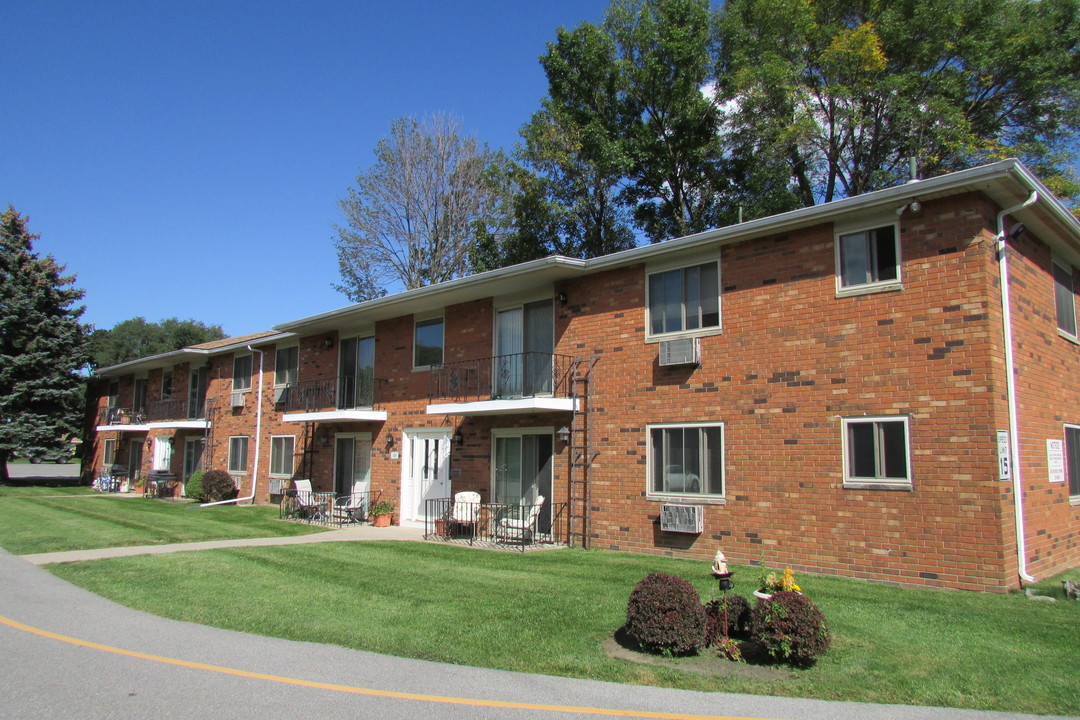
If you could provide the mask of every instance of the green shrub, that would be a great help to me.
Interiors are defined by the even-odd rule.
[[[747,629],[751,609],[748,601],[742,595],[730,594],[721,599],[707,603],[704,608],[707,618],[706,645],[713,646],[727,637],[744,635]],[[725,602],[727,606],[727,615],[728,633],[724,630]]]
[[[235,498],[237,493],[235,485],[231,477],[226,472],[219,470],[212,470],[204,473],[201,481],[203,490],[204,500],[207,502],[216,502]]]
[[[659,573],[652,573],[639,582],[631,594],[628,602],[626,623],[624,629],[628,636],[644,650],[678,655],[695,653],[705,643],[706,617],[697,592],[691,584],[681,578]]]
[[[760,600],[750,614],[750,633],[753,640],[775,659],[803,666],[812,664],[822,654],[828,650],[830,643],[830,634],[825,617],[817,606],[799,592],[783,591],[772,594],[772,598]]]
[[[185,495],[190,498],[194,498],[200,500],[204,500],[204,494],[202,482],[203,475],[203,471],[196,471],[189,477],[185,486]]]

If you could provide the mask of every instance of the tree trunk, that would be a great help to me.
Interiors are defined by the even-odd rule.
[[[5,484],[9,482],[9,476],[7,467],[7,463],[10,457],[10,450],[0,450],[0,482]]]

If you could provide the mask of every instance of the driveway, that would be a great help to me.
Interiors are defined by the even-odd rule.
[[[306,716],[325,718],[486,718],[532,719],[618,717],[655,718],[777,718],[805,720],[985,720],[1034,716],[915,707],[873,705],[685,691],[505,672],[383,656],[333,646],[276,639],[169,620],[123,607],[64,582],[29,562],[0,550],[0,698],[0,718],[45,719],[207,718],[285,720]],[[260,620],[253,616],[252,628],[259,628]]]

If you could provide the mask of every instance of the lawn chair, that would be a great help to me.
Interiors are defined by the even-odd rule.
[[[479,519],[480,497],[478,493],[470,491],[463,491],[456,494],[450,512],[450,536],[468,536],[471,544],[475,538]]]
[[[360,522],[367,519],[367,494],[363,489],[364,483],[355,481],[351,494],[338,497],[334,502],[332,510],[332,519],[339,524],[343,524],[351,522]]]
[[[320,509],[319,505],[315,500],[310,479],[295,479],[293,483],[295,490],[295,498],[297,513],[301,519],[313,519]]]
[[[544,496],[538,495],[531,506],[521,505],[516,513],[516,517],[509,515],[499,518],[496,530],[498,538],[506,541],[515,540],[520,542],[523,546],[527,541],[531,543],[535,536],[537,520],[545,500]]]

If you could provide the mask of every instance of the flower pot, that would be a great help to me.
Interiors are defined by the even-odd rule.
[[[386,527],[390,526],[391,522],[391,515],[387,514],[373,516],[372,520],[372,524],[376,527]]]
[[[450,533],[449,522],[444,519],[437,519],[435,522],[435,534],[441,536],[448,536]]]

